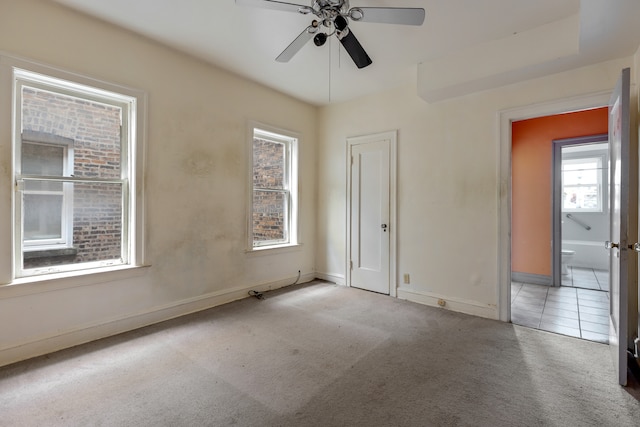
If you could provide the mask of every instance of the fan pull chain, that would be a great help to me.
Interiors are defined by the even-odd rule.
[[[330,105],[331,101],[331,85],[332,65],[332,48],[333,44],[331,41],[329,44],[329,58],[328,81],[328,88],[329,92],[328,97],[328,102]]]

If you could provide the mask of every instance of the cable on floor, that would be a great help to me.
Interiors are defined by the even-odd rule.
[[[301,271],[299,270],[298,270],[298,275],[296,279],[291,285],[293,285],[297,284],[300,279],[301,275]]]
[[[258,299],[263,299],[264,297],[264,296],[261,292],[253,290],[251,290],[247,292],[249,295],[254,297]]]
[[[248,293],[249,295],[261,300],[265,298],[264,297],[263,293],[258,291],[252,290],[248,291]],[[297,284],[300,279],[301,275],[301,271],[299,270],[298,269],[298,274],[296,280],[290,285],[294,285]]]

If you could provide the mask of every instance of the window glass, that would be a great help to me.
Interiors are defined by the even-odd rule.
[[[253,200],[253,232],[254,244],[258,245],[262,242],[287,242],[287,237],[286,215],[287,207],[287,196],[286,192],[279,192],[255,190]]]
[[[62,238],[63,208],[63,199],[62,195],[35,194],[26,194],[23,196],[24,212],[24,237],[25,243],[36,241],[43,241]]]
[[[49,176],[63,176],[64,166],[64,147],[55,145],[35,144],[24,141],[22,145],[22,174]]]
[[[285,189],[285,184],[286,144],[279,142],[269,141],[259,138],[254,138],[253,154],[254,158],[253,179],[254,187],[277,189]]]

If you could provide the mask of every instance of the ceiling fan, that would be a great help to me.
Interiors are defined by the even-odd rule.
[[[325,44],[327,38],[335,34],[358,68],[363,68],[370,65],[372,61],[349,27],[349,20],[356,22],[382,23],[419,26],[423,24],[425,16],[424,8],[367,7],[349,7],[349,0],[312,0],[310,6],[271,0],[235,0],[237,4],[298,13],[305,15],[310,14],[316,16],[309,26],[275,59],[279,62],[288,62],[309,40],[313,39],[316,46],[321,46]]]

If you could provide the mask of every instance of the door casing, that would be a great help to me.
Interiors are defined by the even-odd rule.
[[[561,180],[562,148],[568,146],[607,142],[609,138],[607,134],[553,140],[552,167],[553,167],[552,190],[552,258],[551,262],[552,268],[552,286],[561,286],[561,276],[562,222],[562,193]]]
[[[498,210],[499,214],[498,223],[499,234],[498,249],[498,279],[497,296],[498,318],[503,321],[511,322],[511,209],[512,193],[511,178],[512,122],[546,116],[607,106],[612,91],[601,91],[595,93],[564,99],[502,110],[497,115],[497,125],[500,149],[499,148],[498,174],[499,178],[498,193]]]

